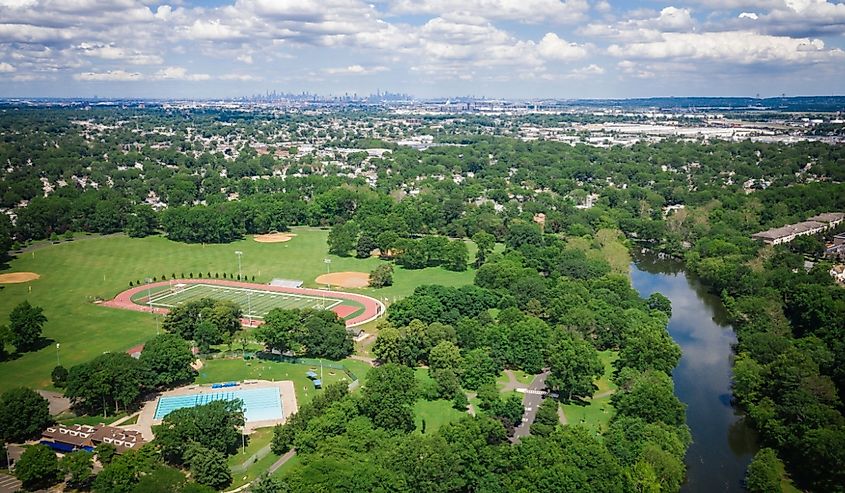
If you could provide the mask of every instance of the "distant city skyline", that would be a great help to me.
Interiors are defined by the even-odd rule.
[[[421,98],[465,96],[520,99],[545,98],[626,98],[668,96],[737,96],[824,95],[845,93],[845,3],[825,0],[595,0],[373,0],[171,0],[0,0],[0,97],[36,97],[235,98],[252,94],[309,92],[321,95],[404,93]]]

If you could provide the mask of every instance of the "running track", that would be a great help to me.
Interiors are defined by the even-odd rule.
[[[176,279],[137,286],[120,293],[114,299],[101,303],[101,306],[145,312],[150,312],[150,307],[134,303],[131,299],[137,293],[161,286],[168,286],[172,283],[197,284],[207,284],[295,294],[306,295],[318,297],[329,296],[333,298],[349,300],[361,303],[364,307],[363,313],[346,321],[347,328],[353,328],[376,319],[386,311],[382,302],[367,296],[351,293],[305,288],[294,288],[216,279]],[[169,310],[158,307],[153,307],[153,313],[167,314]],[[254,326],[263,323],[259,320],[253,320]],[[242,324],[249,325],[249,321],[243,317]]]

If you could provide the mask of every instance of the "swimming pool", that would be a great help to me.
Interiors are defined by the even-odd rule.
[[[231,390],[208,393],[161,397],[157,404],[154,420],[161,420],[174,410],[193,407],[206,404],[213,401],[242,399],[244,406],[245,422],[282,419],[283,415],[282,405],[279,390],[271,387],[263,388]]]

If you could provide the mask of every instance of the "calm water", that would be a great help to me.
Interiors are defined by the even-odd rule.
[[[671,299],[673,312],[668,328],[672,337],[682,348],[682,357],[673,374],[676,395],[687,405],[687,422],[692,431],[693,442],[686,455],[687,481],[682,492],[741,492],[745,470],[757,448],[755,435],[731,405],[730,378],[731,374],[732,346],[736,341],[733,329],[726,319],[725,309],[718,297],[708,293],[698,280],[684,272],[682,262],[660,260],[653,256],[637,255],[631,269],[633,286],[644,298],[656,291]]]

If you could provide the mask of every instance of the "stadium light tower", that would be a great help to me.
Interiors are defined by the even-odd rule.
[[[56,343],[57,364],[57,366],[61,366],[60,361],[59,353],[60,343]]]
[[[247,289],[248,307],[248,317],[249,325],[251,328],[253,324],[251,311],[251,289]],[[241,259],[243,252],[239,250],[234,252],[238,258],[238,274],[239,278],[242,278],[241,271]]]

